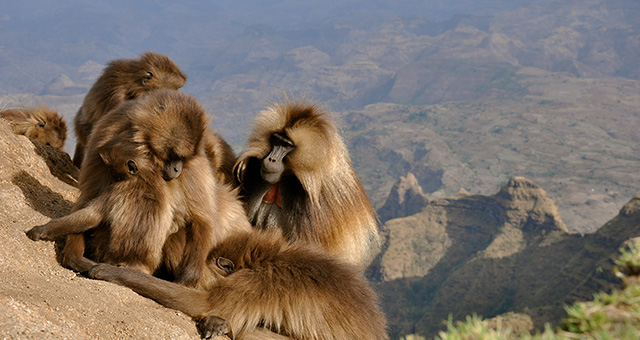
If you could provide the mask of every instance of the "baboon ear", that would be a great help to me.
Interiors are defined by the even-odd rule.
[[[128,160],[126,164],[128,169],[129,174],[133,175],[137,174],[137,173],[139,170],[134,160]]]
[[[235,264],[230,259],[223,257],[218,257],[216,260],[216,265],[217,263],[218,267],[222,269],[228,273],[232,273],[235,268]]]
[[[104,152],[100,152],[99,155],[102,160],[106,165],[110,165],[110,160],[108,155]]]
[[[46,121],[39,121],[36,125],[37,127],[44,128],[46,125],[47,124]]]

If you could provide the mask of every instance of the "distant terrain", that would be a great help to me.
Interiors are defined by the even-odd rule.
[[[532,68],[522,68],[509,75],[528,94],[518,97],[502,97],[427,105],[373,104],[346,116],[345,125],[354,163],[364,180],[370,196],[379,206],[385,200],[394,181],[410,172],[414,174],[426,195],[432,197],[447,197],[458,192],[461,188],[473,193],[492,194],[512,176],[520,175],[531,179],[548,190],[569,230],[573,232],[592,232],[614,216],[619,208],[640,191],[640,129],[640,85],[636,80],[579,78],[563,73],[554,73]]]

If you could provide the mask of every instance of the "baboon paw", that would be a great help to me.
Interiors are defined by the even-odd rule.
[[[217,336],[228,335],[233,340],[233,336],[231,330],[226,320],[216,316],[207,316],[197,321],[197,327],[202,338],[209,339],[213,338]]]
[[[25,232],[27,236],[28,237],[32,240],[34,241],[45,240],[49,240],[47,233],[47,230],[46,225],[40,225],[42,226],[37,226]]]
[[[111,265],[102,263],[100,263],[93,265],[87,272],[86,276],[93,279],[104,280],[108,280],[111,276],[112,268],[115,268]]]

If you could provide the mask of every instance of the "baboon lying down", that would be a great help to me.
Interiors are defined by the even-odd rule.
[[[52,146],[60,150],[64,150],[64,145],[67,135],[67,128],[66,123],[62,116],[56,111],[44,105],[33,108],[9,108],[0,110],[0,117],[4,118],[10,122],[12,129],[15,134],[20,134],[44,144]]]
[[[204,289],[195,289],[154,277],[132,269],[105,264],[96,264],[88,273],[89,277],[108,281],[125,286],[170,308],[178,310],[195,319],[202,337],[208,338],[225,333],[235,339],[388,339],[386,331],[386,321],[377,304],[377,297],[364,278],[360,269],[307,244],[287,242],[278,231],[256,231],[238,232],[227,238],[212,249],[207,259],[208,273],[214,277]]]

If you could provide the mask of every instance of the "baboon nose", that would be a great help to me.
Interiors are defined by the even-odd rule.
[[[164,169],[163,172],[163,179],[167,181],[170,181],[180,176],[182,169],[183,165],[183,161],[174,161],[167,164],[166,164]]]

